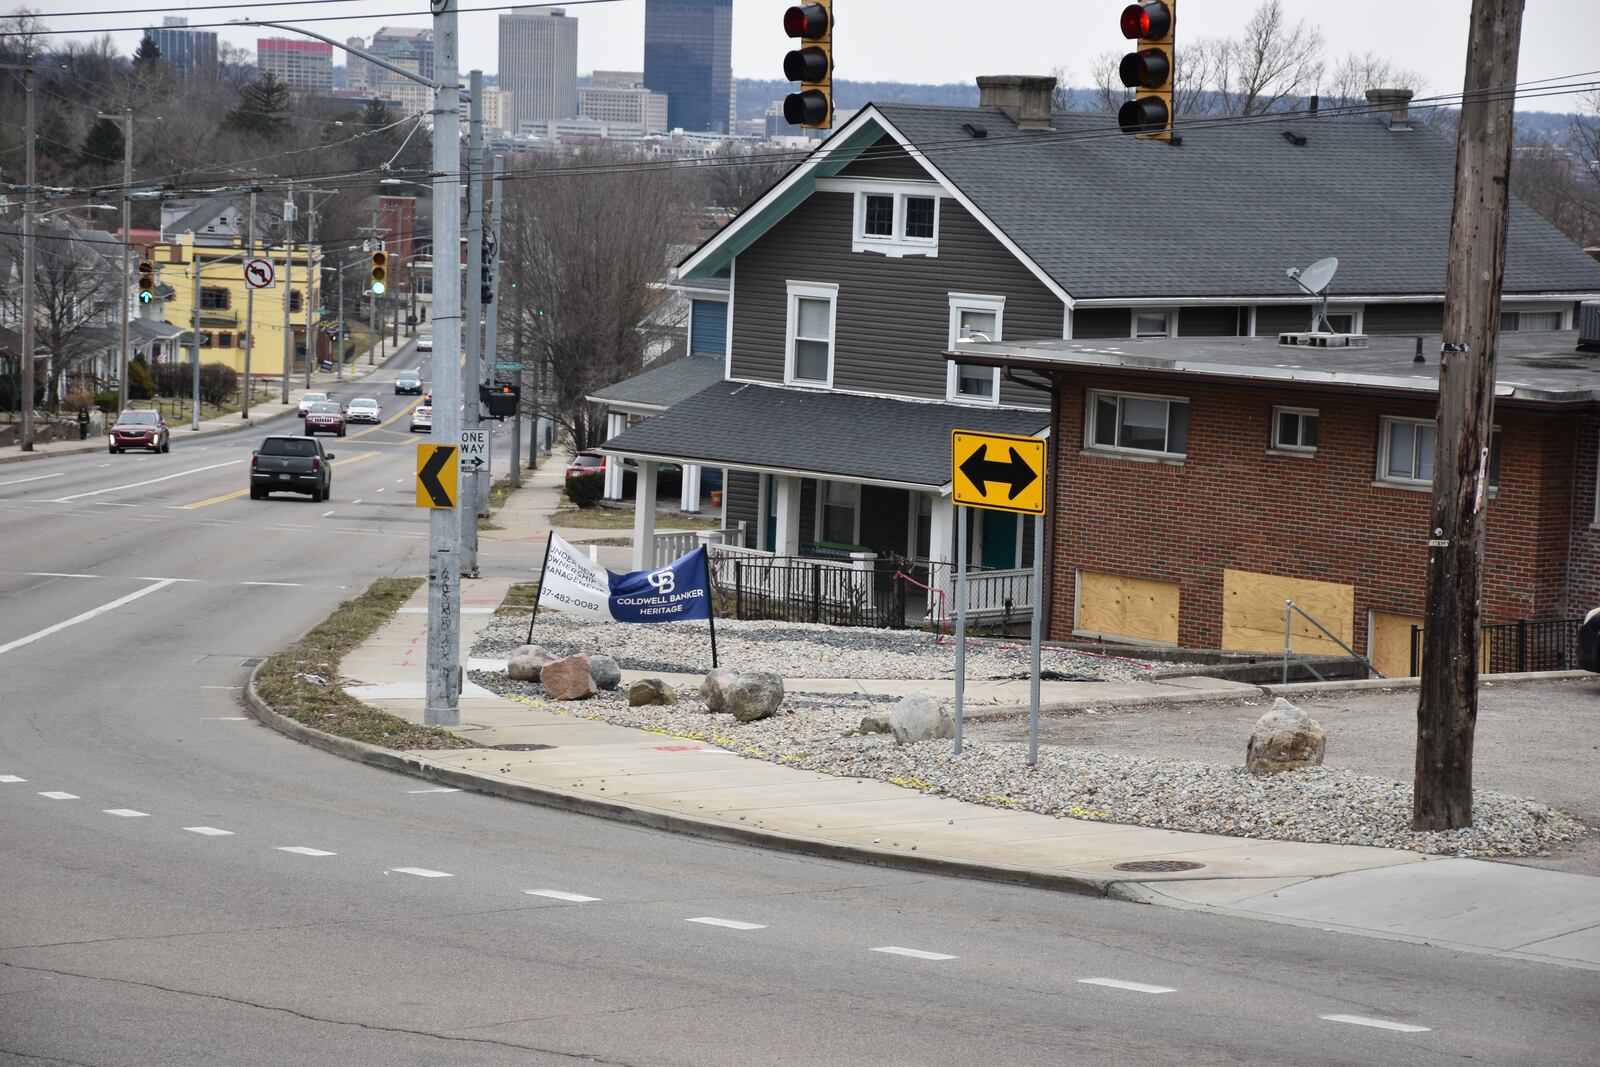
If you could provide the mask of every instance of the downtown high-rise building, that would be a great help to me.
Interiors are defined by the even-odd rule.
[[[263,74],[271,73],[280,82],[292,90],[299,92],[329,93],[332,89],[332,44],[295,38],[259,38],[257,44],[257,68]]]
[[[146,28],[143,35],[154,42],[162,58],[174,72],[183,77],[198,76],[211,79],[216,76],[218,67],[218,34],[213,31],[187,28],[187,18],[166,16],[161,27]]]
[[[728,132],[732,107],[733,80],[731,58],[732,0],[646,0],[644,75],[646,88],[668,96],[668,126],[691,132]]]
[[[519,132],[523,123],[541,123],[577,116],[577,20],[566,16],[564,9],[555,8],[499,15],[499,60],[497,86],[505,96],[506,125],[514,135]]]

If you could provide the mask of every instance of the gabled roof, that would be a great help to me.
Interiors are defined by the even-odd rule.
[[[1028,266],[1072,301],[1303,296],[1285,271],[1327,256],[1341,259],[1331,291],[1335,297],[1438,295],[1443,293],[1453,186],[1454,144],[1430,127],[1392,130],[1376,119],[1290,115],[1183,129],[1181,145],[1127,138],[1102,115],[1057,113],[1053,130],[1020,130],[998,107],[952,108],[871,104],[723,232],[713,237],[679,268],[682,280],[726,275],[728,261],[812,192],[816,178],[837,174],[850,160],[902,146]],[[1504,289],[1507,293],[1600,293],[1600,266],[1529,208],[1512,199]]]
[[[662,411],[690,397],[723,378],[725,366],[723,358],[691,355],[663,364],[653,366],[639,374],[598,391],[586,398],[591,401],[641,413]]]

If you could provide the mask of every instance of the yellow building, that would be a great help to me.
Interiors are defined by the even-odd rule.
[[[257,250],[255,258],[271,260],[275,275],[273,286],[255,290],[252,306],[244,279],[245,256],[241,240],[230,244],[195,244],[193,233],[178,234],[176,242],[154,245],[152,252],[159,287],[171,289],[171,296],[162,303],[163,321],[184,330],[182,358],[187,359],[193,342],[196,289],[194,258],[198,251],[200,266],[198,287],[200,352],[201,363],[219,362],[244,372],[246,338],[255,338],[250,355],[250,376],[280,376],[285,368],[284,303],[287,294],[293,338],[292,372],[305,370],[307,330],[317,336],[315,308],[323,295],[315,290],[307,300],[307,250],[301,245],[292,251],[292,283],[286,286],[284,249]],[[324,337],[316,349],[317,358],[326,358],[329,348]],[[322,256],[319,250],[311,264],[320,270]]]

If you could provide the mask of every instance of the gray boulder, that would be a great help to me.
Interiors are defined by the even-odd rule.
[[[954,738],[954,721],[950,711],[931,693],[914,693],[903,698],[899,701],[889,715],[889,728],[897,743],[903,745],[939,738]]]
[[[550,698],[559,701],[570,701],[587,699],[596,695],[596,686],[590,674],[590,663],[586,655],[580,653],[545,664],[541,671],[541,682]]]
[[[613,690],[619,687],[621,680],[621,672],[617,661],[612,657],[604,655],[589,656],[590,673],[597,687],[602,690]]]
[[[717,667],[707,673],[702,683],[700,692],[707,705],[707,710],[712,713],[722,713],[728,710],[726,703],[727,690],[736,678],[736,674],[732,669]]]
[[[725,690],[725,709],[742,722],[749,722],[769,717],[776,713],[784,698],[784,684],[780,675],[769,672],[739,673]]]
[[[509,679],[523,681],[539,681],[543,668],[558,658],[541,646],[533,645],[525,645],[518,648],[507,661],[507,675]]]
[[[1254,774],[1271,774],[1321,765],[1324,759],[1326,735],[1322,727],[1302,709],[1280,697],[1275,699],[1272,708],[1256,722],[1247,746],[1246,769]]]
[[[664,681],[658,678],[647,678],[636,681],[628,687],[628,706],[657,705],[672,705],[677,703],[673,689]]]
[[[862,718],[859,728],[859,733],[863,735],[878,733],[891,733],[890,713],[884,712],[876,713],[870,713]]]

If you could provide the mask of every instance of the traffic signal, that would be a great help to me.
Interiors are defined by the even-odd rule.
[[[1120,27],[1124,37],[1137,42],[1135,51],[1124,55],[1119,66],[1119,75],[1124,85],[1134,90],[1135,96],[1118,110],[1118,121],[1121,129],[1145,139],[1171,140],[1172,134],[1172,106],[1175,57],[1174,41],[1176,0],[1152,0],[1128,5],[1121,14]]]
[[[494,251],[492,241],[486,237],[481,259],[480,282],[480,292],[481,304],[486,307],[493,303],[494,291]]]
[[[141,259],[138,264],[138,299],[141,304],[152,304],[155,298],[155,282],[154,265],[152,261],[147,259]]]
[[[387,289],[387,252],[383,250],[376,250],[371,253],[370,292],[377,297],[383,295]]]
[[[496,419],[514,418],[518,413],[520,398],[520,387],[502,382],[491,386],[481,386],[480,397],[487,405],[489,417]]]
[[[786,95],[783,106],[785,122],[815,129],[829,129],[832,123],[832,79],[833,67],[831,54],[832,0],[788,7],[783,18],[786,36],[799,39],[800,47],[787,53],[783,66],[786,79],[802,82],[801,92]]]

